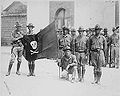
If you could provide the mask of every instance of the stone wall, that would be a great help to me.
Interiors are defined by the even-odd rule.
[[[1,45],[3,46],[12,45],[10,44],[11,42],[11,32],[15,30],[15,27],[14,26],[16,21],[20,22],[21,25],[22,23],[23,28],[22,26],[22,31],[25,32],[27,32],[26,26],[27,22],[27,16],[25,15],[19,15],[15,16],[1,16]]]
[[[51,23],[55,18],[56,11],[61,8],[64,8],[65,10],[65,18],[67,21],[65,22],[69,22],[70,26],[74,26],[74,1],[50,1],[49,4],[49,23]]]

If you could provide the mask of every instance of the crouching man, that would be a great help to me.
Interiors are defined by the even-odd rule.
[[[64,51],[64,55],[61,59],[61,63],[59,63],[59,65],[62,69],[62,77],[60,78],[65,78],[67,80],[71,80],[69,81],[74,82],[75,81],[75,77],[77,72],[77,63],[76,56],[72,54],[71,53],[71,49],[68,47],[63,50]]]

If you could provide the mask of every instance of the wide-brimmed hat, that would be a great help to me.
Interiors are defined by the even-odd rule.
[[[57,33],[58,32],[62,31],[62,29],[57,29]]]
[[[31,23],[30,23],[26,26],[29,27],[34,27],[32,28],[36,27]]]
[[[106,28],[105,27],[103,31],[106,32],[109,30]]]
[[[102,29],[99,24],[96,24],[95,26],[95,30],[102,30]]]
[[[89,32],[89,29],[84,30],[87,32]]]
[[[82,27],[79,27],[77,31],[80,32],[84,32],[86,30]]]
[[[77,31],[73,28],[72,27],[71,32],[75,32]]]
[[[22,25],[18,22],[16,22],[15,27],[17,28],[18,27],[22,27]]]
[[[63,51],[67,51],[68,50],[72,51],[73,50],[69,47],[65,47],[63,50]]]
[[[115,31],[116,30],[114,26],[112,29],[112,31]]]
[[[69,28],[68,28],[64,26],[63,25],[62,29],[65,30],[69,31]]]

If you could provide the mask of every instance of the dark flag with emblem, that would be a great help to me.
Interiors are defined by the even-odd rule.
[[[27,61],[38,60],[36,59],[45,58],[57,58],[58,48],[57,37],[55,29],[55,21],[53,22],[46,27],[41,31],[38,33],[34,35],[26,35],[21,39],[23,40],[21,40],[24,46],[24,50],[23,55]]]

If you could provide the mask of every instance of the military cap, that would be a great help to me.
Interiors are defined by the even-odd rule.
[[[112,31],[115,31],[116,30],[114,26],[112,29]]]
[[[62,31],[62,29],[58,29],[57,32]]]
[[[89,32],[89,29],[84,30],[87,32]]]
[[[79,27],[77,31],[80,32],[80,31],[83,32],[86,30],[82,27]]]
[[[101,25],[96,24],[95,26],[95,30],[101,30],[103,29],[99,26]]]
[[[36,27],[31,23],[30,23],[26,26],[29,27],[34,27],[32,28]]]
[[[67,47],[64,48],[63,51],[67,51],[68,50],[72,51],[72,49],[71,48],[67,46]]]
[[[15,27],[17,28],[18,27],[22,27],[20,23],[18,22],[16,22]]]
[[[64,26],[63,25],[62,29],[65,30],[69,31],[69,28],[68,28]]]
[[[73,28],[72,27],[71,32],[75,32],[77,31]]]
[[[119,26],[117,26],[116,29],[119,29]]]
[[[105,27],[103,31],[106,32],[109,30],[106,28]]]

